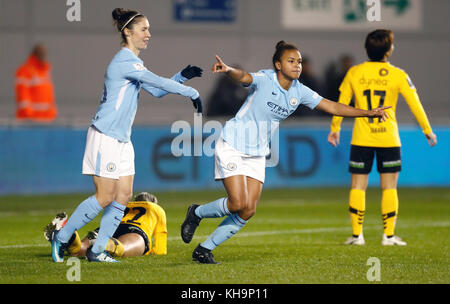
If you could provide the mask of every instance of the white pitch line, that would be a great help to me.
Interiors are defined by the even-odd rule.
[[[325,232],[349,231],[352,229],[348,226],[343,227],[329,227],[315,228],[301,229],[283,230],[263,231],[257,232],[239,233],[233,236],[233,238],[240,237],[264,236],[267,235],[292,234],[318,233]],[[406,228],[422,226],[427,227],[446,227],[450,226],[450,222],[437,222],[435,223],[422,224],[412,225],[401,225],[401,228]],[[380,228],[380,225],[367,225],[363,228],[369,230],[376,229]],[[167,240],[176,240],[180,239],[180,237],[168,237]],[[205,238],[209,236],[194,236],[194,238]]]
[[[281,230],[264,231],[243,233],[237,234],[233,236],[233,238],[240,237],[244,237],[263,236],[268,235],[291,234],[298,234],[315,233],[330,232],[345,231],[351,229],[347,226],[343,227],[327,227],[317,228],[303,229]],[[413,225],[401,225],[400,228],[406,228],[422,226],[423,227],[450,227],[450,222],[436,222],[434,223],[425,223]],[[45,244],[30,244],[10,245],[0,246],[0,249],[22,248],[39,247],[47,247],[51,244],[47,243]],[[369,225],[364,227],[364,229],[376,229],[380,228],[380,225]],[[172,241],[179,240],[180,236],[168,237],[167,240]],[[208,234],[203,236],[194,236],[194,239],[207,238]]]
[[[240,233],[233,236],[233,238],[239,237],[243,237],[262,236],[268,235],[291,234],[300,234],[311,233],[330,232],[334,232],[339,231],[346,230],[350,229],[347,227],[337,227],[333,228],[320,228],[302,229],[284,230],[262,231],[256,232]],[[180,239],[180,237],[168,237],[168,240],[175,240]],[[204,238],[209,237],[206,235],[204,236],[194,236],[194,239],[199,238]]]
[[[46,244],[28,244],[14,245],[10,245],[0,246],[0,249],[4,249],[19,248],[39,247],[45,247],[50,246],[50,243]]]
[[[267,235],[290,234],[318,233],[323,232],[334,232],[344,230],[348,230],[348,227],[337,227],[333,228],[320,228],[304,229],[282,230],[265,231],[244,233],[236,234],[233,238],[240,237],[262,236]],[[47,247],[51,245],[48,243],[46,244],[32,244],[10,245],[0,246],[0,249],[20,248],[39,247]],[[179,236],[167,237],[167,241],[173,241],[178,240],[182,237]],[[205,238],[209,236],[205,235],[203,236],[194,236],[194,240],[195,239]],[[371,229],[370,227],[366,227],[364,228]]]

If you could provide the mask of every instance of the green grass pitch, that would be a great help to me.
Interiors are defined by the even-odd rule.
[[[80,283],[130,283],[193,284],[197,283],[220,284],[236,284],[363,283],[450,283],[449,235],[450,221],[450,188],[399,188],[400,209],[396,233],[409,243],[406,247],[381,247],[382,225],[380,210],[381,190],[373,188],[367,191],[367,206],[364,226],[365,246],[347,246],[342,244],[351,233],[347,203],[348,189],[342,188],[312,189],[302,189],[264,190],[256,214],[241,231],[214,251],[215,257],[220,265],[200,265],[191,260],[192,250],[214,230],[221,219],[206,219],[202,221],[191,244],[184,244],[179,236],[180,228],[188,205],[194,202],[203,204],[225,195],[223,191],[171,192],[155,193],[166,212],[168,221],[168,256],[151,256],[121,259],[118,264],[98,264],[80,260]],[[43,236],[43,228],[58,211],[64,210],[70,214],[87,195],[83,194],[64,195],[0,196],[0,283],[74,283],[67,279],[67,273],[71,266],[64,263],[56,264],[51,261],[50,246]],[[372,266],[366,263],[371,256],[380,260],[379,281],[368,281],[367,274]],[[100,223],[98,218],[81,230],[81,237]]]

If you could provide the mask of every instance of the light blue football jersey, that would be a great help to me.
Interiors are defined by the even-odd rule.
[[[221,135],[225,141],[237,150],[248,155],[255,156],[265,156],[269,155],[270,151],[269,145],[273,134],[277,129],[280,123],[295,111],[301,103],[313,110],[323,98],[320,95],[295,79],[288,91],[282,88],[278,81],[275,70],[262,70],[256,73],[251,73],[253,81],[250,87],[250,92],[246,100],[234,118],[228,121],[223,128]]]
[[[141,87],[155,97],[162,97],[169,93],[172,93],[195,99],[199,97],[198,91],[190,87],[180,84],[188,79],[182,77],[180,72],[170,79],[158,76],[144,67],[142,60],[133,53],[130,49],[123,47],[114,57],[108,66],[106,72],[102,99],[99,107],[91,123],[96,128],[101,132],[122,142],[126,142],[130,141],[131,130],[137,109],[139,96],[139,92]]]

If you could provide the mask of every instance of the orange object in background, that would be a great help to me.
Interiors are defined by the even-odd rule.
[[[45,59],[46,54],[45,49],[42,45],[37,45],[28,59],[24,64],[17,69],[15,79],[16,100],[17,104],[16,119],[21,120],[27,119],[42,122],[49,122],[54,120],[57,115],[57,109],[54,98],[54,89],[50,73],[51,65]]]

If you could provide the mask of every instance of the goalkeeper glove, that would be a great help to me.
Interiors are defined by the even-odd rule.
[[[194,108],[197,110],[197,113],[202,113],[202,101],[200,97],[199,95],[199,97],[195,99],[191,99],[193,103]]]
[[[181,72],[181,75],[186,78],[189,79],[191,79],[195,77],[201,77],[202,75],[203,70],[200,67],[188,65],[188,66],[184,68]]]

